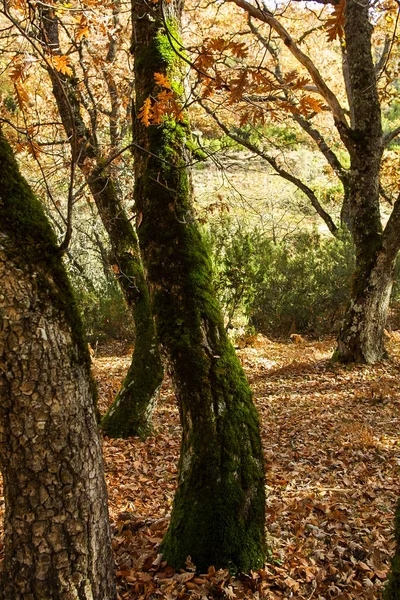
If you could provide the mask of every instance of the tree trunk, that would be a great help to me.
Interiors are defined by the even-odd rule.
[[[109,237],[112,248],[112,261],[116,267],[117,277],[127,301],[133,312],[135,327],[135,345],[130,368],[116,398],[101,422],[102,429],[109,437],[128,437],[134,435],[144,438],[152,431],[152,416],[163,377],[163,368],[156,338],[148,288],[145,280],[137,236],[125,212],[111,177],[103,173],[100,167],[93,171],[88,179],[90,189]]]
[[[384,341],[384,332],[394,274],[395,258],[388,258],[387,254],[381,249],[371,261],[373,266],[368,270],[359,265],[357,266],[353,281],[352,295],[342,328],[338,338],[338,346],[335,357],[342,362],[356,362],[372,364],[386,356]]]
[[[158,337],[167,359],[177,395],[183,432],[179,468],[178,488],[174,501],[170,526],[161,546],[165,559],[176,567],[183,567],[189,554],[200,571],[211,565],[247,571],[262,566],[264,558],[265,499],[263,461],[258,418],[244,373],[224,330],[223,319],[212,288],[210,261],[193,216],[191,201],[191,186],[186,166],[186,145],[191,139],[187,120],[178,123],[171,117],[165,116],[160,124],[146,127],[138,121],[134,122],[134,139],[145,151],[135,150],[135,199],[141,223],[138,232],[150,290]],[[174,2],[149,6],[145,0],[133,1],[133,51],[135,62],[136,112],[150,95],[153,99],[161,89],[155,85],[154,76],[155,72],[168,76],[174,90],[181,91],[184,73],[180,59],[171,47],[171,40],[179,50],[180,7]]]
[[[0,321],[0,461],[4,482],[5,504],[5,542],[0,599],[9,600],[114,600],[116,596],[101,447],[95,416],[94,386],[90,374],[90,361],[79,317],[52,231],[41,206],[20,174],[7,142],[0,136],[0,272],[1,286],[0,307],[2,317]]]
[[[351,114],[351,125],[344,140],[350,155],[350,169],[345,200],[346,216],[356,249],[356,270],[354,275],[351,298],[338,339],[338,347],[335,354],[337,359],[347,362],[351,361],[373,363],[385,357],[384,331],[393,278],[394,263],[398,248],[398,240],[390,243],[382,229],[379,206],[379,186],[381,161],[383,149],[380,105],[377,91],[375,70],[371,52],[371,42],[372,26],[369,20],[368,3],[360,3],[356,0],[348,0],[345,7],[346,71],[346,85],[348,96],[352,103]]]
[[[77,163],[85,178],[110,241],[112,250],[110,260],[128,305],[133,313],[136,337],[131,366],[116,398],[102,421],[102,429],[109,437],[126,437],[137,435],[143,438],[152,430],[152,414],[163,378],[163,369],[156,340],[148,290],[144,275],[137,236],[124,208],[115,178],[109,168],[104,168],[105,161],[102,156],[96,140],[96,132],[89,129],[83,120],[80,101],[73,78],[50,69],[49,74],[52,82],[54,95],[65,131],[72,145],[72,155],[77,157]],[[60,53],[60,47],[58,29],[58,19],[52,7],[41,8],[41,23],[44,41],[55,54]]]
[[[394,530],[396,544],[395,553],[392,561],[391,570],[383,595],[383,600],[400,600],[400,500],[399,500],[395,516],[395,532]]]

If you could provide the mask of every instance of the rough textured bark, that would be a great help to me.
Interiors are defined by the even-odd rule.
[[[88,128],[84,121],[74,79],[50,69],[49,74],[52,82],[54,95],[65,131],[71,143],[73,156],[84,175],[111,244],[111,254],[109,258],[127,302],[133,313],[136,334],[134,351],[130,369],[114,402],[102,421],[102,427],[105,433],[112,437],[127,437],[133,435],[144,437],[152,430],[152,414],[163,377],[163,370],[156,340],[148,290],[144,275],[137,236],[123,205],[121,195],[110,165],[105,168],[105,161],[97,142],[95,129]],[[60,53],[57,16],[52,8],[42,8],[41,21],[43,29],[43,38],[54,54]],[[117,125],[114,118],[110,122],[111,138],[115,140]],[[111,97],[112,104],[118,103],[118,98]]]
[[[364,269],[359,265],[362,261],[359,255],[358,264],[353,279],[352,297],[338,339],[337,358],[344,362],[362,362],[372,364],[386,356],[383,333],[385,327],[394,274],[395,258],[390,258],[380,249]]]
[[[167,359],[177,395],[183,432],[179,468],[179,479],[169,529],[162,543],[163,556],[174,566],[181,567],[189,554],[200,571],[212,565],[246,571],[260,567],[264,558],[264,475],[258,416],[252,401],[251,392],[233,348],[226,336],[222,318],[212,287],[210,261],[193,217],[190,180],[185,165],[186,154],[185,145],[191,140],[188,122],[177,123],[167,116],[161,124],[147,127],[135,120],[135,140],[145,151],[135,151],[135,198],[141,221],[138,233],[149,285],[159,341]],[[133,51],[135,62],[136,108],[138,112],[147,96],[155,97],[158,89],[154,82],[154,72],[167,74],[175,91],[182,90],[182,74],[180,62],[169,41],[179,37],[179,7],[174,3],[149,6],[145,0],[133,0]]]
[[[391,569],[383,595],[383,600],[400,600],[400,500],[397,506],[395,517],[395,532],[394,530],[396,545],[395,554],[392,561]]]
[[[384,330],[392,285],[395,259],[400,246],[400,235],[388,234],[393,224],[383,232],[379,208],[379,189],[380,169],[383,150],[383,142],[380,105],[377,91],[375,69],[371,52],[371,42],[372,26],[369,20],[369,6],[350,0],[346,3],[346,20],[345,25],[347,81],[348,94],[352,101],[352,123],[347,144],[351,163],[348,183],[347,214],[356,250],[356,269],[353,281],[351,300],[338,339],[336,358],[344,362],[352,361],[374,363],[385,356],[384,339]],[[397,219],[397,209],[392,216]]]
[[[95,416],[94,386],[90,374],[90,362],[78,314],[52,231],[38,202],[21,176],[5,139],[0,136],[0,281],[0,463],[4,481],[5,515],[4,560],[2,564],[0,599],[9,600],[114,600],[116,595],[101,447]]]

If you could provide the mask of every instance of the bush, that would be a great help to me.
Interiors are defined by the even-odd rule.
[[[289,243],[285,241],[271,248],[264,255],[258,274],[253,302],[247,309],[250,321],[258,331],[268,334],[280,335],[295,332],[310,334],[315,336],[335,332],[340,324],[349,296],[352,274],[354,266],[354,252],[349,237],[344,235],[340,238],[323,238],[315,232],[298,234]]]
[[[299,233],[277,244],[266,238],[260,230],[245,230],[239,225],[234,226],[230,220],[209,229],[209,238],[214,258],[216,287],[229,325],[241,313],[256,330],[268,335],[287,335],[292,332],[306,333],[317,336],[335,331],[340,323],[348,299],[354,262],[353,246],[348,235],[343,234],[340,238],[324,238],[315,231]]]
[[[239,225],[234,225],[232,220],[228,217],[217,223],[211,224],[206,232],[206,238],[213,258],[214,274],[214,286],[223,309],[228,328],[233,327],[233,322],[239,315],[243,315],[247,312],[247,308],[252,302],[255,290],[255,283],[258,271],[257,230],[251,232]]]
[[[84,278],[70,269],[70,276],[80,311],[82,315],[87,336],[90,342],[108,338],[133,340],[134,330],[133,319],[127,307],[122,293],[116,280],[109,277],[100,272],[95,273],[93,279]]]

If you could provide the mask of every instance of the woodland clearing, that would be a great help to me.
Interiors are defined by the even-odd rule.
[[[238,352],[253,390],[261,421],[266,466],[267,516],[266,526],[269,555],[265,569],[248,576],[234,578],[226,571],[216,571],[211,565],[208,574],[198,574],[189,560],[187,571],[177,572],[162,561],[157,549],[167,528],[174,493],[180,442],[179,417],[170,380],[164,382],[154,420],[155,434],[143,442],[136,438],[104,441],[110,511],[113,524],[119,595],[121,599],[257,598],[340,599],[379,599],[393,552],[392,536],[394,511],[398,496],[400,455],[399,428],[400,385],[399,378],[400,356],[399,334],[394,333],[389,345],[391,359],[374,366],[342,366],[329,361],[335,344],[333,339],[318,342],[278,343],[258,335],[241,342]],[[95,376],[99,384],[100,406],[102,413],[112,400],[130,363],[130,349],[112,344],[98,349],[94,361]]]

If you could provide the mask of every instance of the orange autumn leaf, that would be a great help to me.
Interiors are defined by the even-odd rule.
[[[170,82],[167,76],[166,76],[161,73],[156,73],[158,72],[154,73],[154,77],[156,84],[167,89],[172,89],[171,83]]]
[[[328,41],[333,41],[338,38],[339,39],[343,38],[344,34],[344,30],[345,16],[344,12],[345,10],[345,0],[340,0],[340,3],[334,6],[333,12],[331,17],[327,20],[325,24],[325,28],[327,33]]]
[[[152,102],[150,97],[148,97],[144,102],[139,112],[138,117],[141,122],[147,127],[151,124],[151,120],[153,115],[152,106]]]
[[[69,64],[68,57],[64,55],[55,55],[51,57],[51,63],[56,70],[64,75],[68,76],[72,76],[73,72],[72,69]]]

